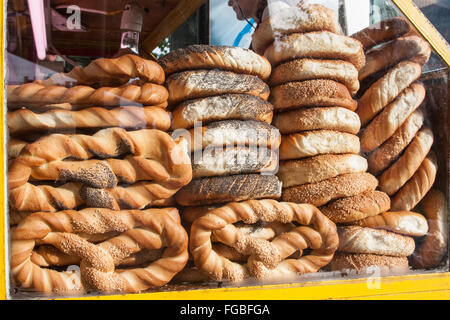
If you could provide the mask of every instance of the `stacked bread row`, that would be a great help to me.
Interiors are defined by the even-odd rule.
[[[431,151],[434,139],[433,132],[427,124],[426,107],[423,103],[426,92],[424,85],[418,81],[421,75],[423,66],[429,59],[431,52],[430,45],[414,32],[405,18],[396,17],[371,26],[352,36],[363,43],[367,59],[365,67],[360,71],[359,78],[362,84],[358,112],[363,128],[361,135],[362,150],[367,156],[370,172],[378,177],[380,190],[391,196],[391,210],[399,213],[394,215],[398,217],[418,208],[417,206],[433,186],[437,171],[436,155]],[[426,225],[425,220],[419,223],[416,219],[424,220],[423,215],[417,218],[417,214],[411,212],[410,221],[404,220],[403,225]],[[413,267],[432,267],[436,265],[425,265],[421,261],[426,259],[415,254],[411,260]],[[439,249],[427,255],[442,256],[444,246],[442,239],[437,242]],[[429,230],[424,228],[422,232],[417,233],[413,232],[405,235],[421,237]],[[430,214],[429,210],[422,210],[426,214]]]
[[[155,62],[146,60],[133,55],[126,55],[115,59],[97,59],[84,68],[78,67],[66,74],[56,74],[46,80],[15,86],[8,86],[8,126],[10,135],[9,146],[8,190],[11,228],[11,273],[14,285],[24,290],[34,290],[42,293],[79,294],[90,292],[135,292],[168,283],[187,263],[188,236],[181,224],[178,209],[167,207],[174,204],[173,195],[192,180],[192,171],[184,139],[175,140],[166,132],[170,127],[170,114],[166,111],[168,92],[164,86],[165,76],[163,69]],[[80,272],[61,271],[69,266],[76,266]],[[23,143],[16,138],[31,139]]]
[[[170,53],[159,61],[168,75],[167,84],[170,96],[169,102],[173,109],[173,125],[174,134],[187,136],[189,141],[194,180],[176,194],[175,199],[182,208],[182,218],[189,233],[190,243],[191,263],[175,278],[178,282],[239,281],[255,278],[262,280],[279,280],[284,276],[296,276],[297,272],[315,272],[329,261],[337,247],[337,235],[334,224],[313,206],[279,202],[275,200],[281,198],[281,183],[274,174],[278,164],[278,149],[281,139],[278,129],[271,126],[273,107],[267,100],[269,96],[269,88],[265,82],[270,77],[271,65],[266,59],[249,50],[237,48],[196,45]],[[305,225],[312,230],[321,227],[319,243],[311,238],[312,234],[301,233],[296,224]],[[301,252],[309,246],[315,247],[313,259],[307,263]],[[308,226],[310,219],[318,220],[314,226]]]

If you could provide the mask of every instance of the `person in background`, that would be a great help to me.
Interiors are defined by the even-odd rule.
[[[295,6],[303,3],[303,0],[228,0],[228,5],[233,8],[236,14],[236,18],[241,21],[246,20],[250,24],[249,20],[252,19],[257,24],[258,24],[267,17],[270,13],[286,7]]]

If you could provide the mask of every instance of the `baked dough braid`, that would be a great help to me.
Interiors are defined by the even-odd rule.
[[[111,128],[98,131],[94,136],[54,134],[47,136],[25,147],[18,158],[12,161],[8,173],[8,184],[11,208],[21,211],[54,211],[59,208],[76,208],[89,198],[96,202],[101,202],[101,193],[110,194],[112,187],[116,202],[133,201],[131,194],[133,188],[141,189],[135,195],[149,197],[149,192],[154,198],[150,200],[170,198],[179,188],[189,183],[192,178],[192,170],[184,139],[174,141],[167,133],[154,129],[147,129],[129,132],[120,128]],[[69,180],[85,184],[83,190],[78,183],[68,183],[60,187],[36,186],[29,183],[30,178],[41,180]],[[116,186],[118,181],[133,183],[140,180],[146,180],[146,182],[121,189]],[[105,160],[87,160],[94,157],[109,158]],[[110,159],[129,154],[123,159]],[[85,161],[64,161],[69,158]],[[95,193],[93,197],[92,188],[100,188]],[[135,208],[133,205],[126,208]],[[84,194],[82,199],[80,193]]]
[[[93,106],[97,105],[108,106],[114,106],[140,104],[149,106],[162,104],[168,100],[168,90],[163,86],[150,83],[145,83],[141,86],[134,84],[129,84],[118,87],[104,87],[97,89],[87,86],[77,86],[70,88],[66,88],[62,86],[46,86],[35,83],[28,83],[21,85],[9,85],[7,89],[7,97],[8,107],[16,107],[20,106],[29,107],[37,106],[56,105],[66,103],[78,106]]]
[[[87,67],[76,67],[68,73],[59,73],[52,75],[49,79],[41,81],[34,82],[46,86],[50,86],[55,85],[64,86],[68,83],[79,85],[93,85],[97,84],[104,86],[118,84],[123,84],[127,82],[131,79],[138,78],[143,81],[158,84],[164,84],[165,78],[164,70],[154,61],[144,59],[138,56],[130,54],[126,54],[117,58],[109,59],[99,59],[92,61]]]
[[[250,200],[241,203],[234,202],[213,210],[207,214],[195,220],[191,227],[190,240],[190,249],[197,267],[215,280],[219,281],[226,280],[235,282],[254,277],[261,279],[278,279],[285,276],[290,277],[300,274],[316,271],[330,262],[338,246],[338,238],[335,224],[323,215],[316,207],[306,204],[285,203],[272,200]],[[260,221],[288,223],[295,222],[301,225],[279,235],[270,242],[262,239],[253,238],[242,233],[232,224],[241,221],[250,225]],[[249,257],[246,265],[235,263],[216,253],[212,247],[212,237],[213,233],[215,239],[226,245],[235,249],[240,253]],[[311,253],[298,259],[285,259],[299,250],[309,248],[313,249]]]
[[[122,106],[110,110],[102,107],[92,107],[77,111],[57,110],[52,110],[42,113],[35,113],[27,109],[21,109],[7,113],[7,121],[10,134],[34,131],[39,131],[82,128],[105,128],[110,127],[133,128],[153,128],[166,131],[170,128],[171,123],[170,114],[162,108],[154,107]]]
[[[23,287],[46,293],[75,294],[93,291],[108,292],[122,292],[126,293],[142,291],[154,286],[161,286],[169,282],[175,274],[184,268],[188,259],[188,235],[181,225],[177,210],[172,208],[160,209],[117,211],[90,208],[79,211],[63,211],[50,214],[41,212],[30,215],[13,230],[11,237],[11,272],[16,282]],[[31,260],[36,245],[52,245],[66,255],[75,256],[80,260],[80,275],[42,268]],[[114,267],[126,261],[127,257],[144,249],[151,250],[160,249],[166,247],[161,258],[148,264],[145,267],[119,270]],[[107,234],[112,235],[105,240],[101,239]],[[99,240],[103,242],[96,244],[89,242]]]

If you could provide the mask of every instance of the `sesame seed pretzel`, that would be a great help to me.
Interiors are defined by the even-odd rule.
[[[280,202],[273,200],[250,200],[250,201],[230,203],[222,207],[212,210],[207,214],[195,220],[191,227],[190,240],[190,249],[196,266],[214,280],[237,282],[251,278],[256,278],[262,280],[278,279],[283,276],[292,276],[316,271],[330,262],[338,246],[338,238],[335,224],[328,219],[315,207],[311,205]],[[260,220],[268,222],[296,223],[300,225],[276,237],[271,241],[255,238],[244,234],[232,224],[241,221],[250,224],[255,223]],[[215,240],[235,249],[240,253],[249,257],[246,264],[239,264],[217,254],[212,247],[212,240],[213,234]],[[303,250],[310,247],[313,252],[297,259],[285,259],[299,250]]]
[[[172,208],[162,209],[112,211],[107,209],[97,209],[89,208],[79,211],[62,211],[54,213],[37,212],[29,216],[14,229],[11,236],[11,272],[16,283],[22,287],[45,293],[78,294],[92,291],[109,292],[138,292],[154,286],[161,286],[169,282],[175,274],[184,268],[188,259],[188,235],[181,225],[177,209]],[[35,248],[39,245],[51,245],[67,256],[73,257],[64,262],[80,262],[80,275],[41,267],[42,263],[36,263]],[[128,258],[144,249],[157,250],[164,248],[162,257],[149,263],[144,267],[118,270],[115,266],[126,263]],[[96,245],[90,241],[102,241]]]
[[[75,208],[87,202],[88,206],[97,207],[107,198],[109,203],[106,207],[111,209],[126,208],[142,208],[135,205],[169,198],[182,187],[190,182],[192,175],[191,165],[184,140],[175,141],[165,132],[153,129],[147,129],[129,132],[120,128],[111,128],[98,131],[95,135],[74,135],[52,134],[26,146],[17,158],[12,161],[8,171],[8,184],[10,203],[13,210],[24,211],[54,211]],[[30,183],[30,179],[39,180],[49,180],[74,181],[61,186],[35,185]],[[118,181],[133,185],[123,187],[117,187]],[[115,159],[125,155],[124,159]],[[67,162],[67,158],[76,159]],[[91,159],[95,157],[102,159]]]

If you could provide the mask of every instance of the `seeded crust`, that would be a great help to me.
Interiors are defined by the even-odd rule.
[[[293,33],[303,33],[315,31],[321,31],[326,30],[338,34],[342,33],[336,13],[332,10],[320,4],[309,4],[295,7],[284,8],[264,19],[257,27],[252,37],[252,47],[258,54],[264,54],[265,49],[277,38],[281,36]]]
[[[296,59],[277,66],[272,73],[269,82],[271,86],[277,86],[288,82],[309,80],[318,79],[327,79],[339,82],[345,85],[352,95],[355,95],[359,88],[358,72],[352,64],[348,62],[340,60],[326,60],[304,59]]]
[[[299,133],[295,133],[290,135],[282,136],[279,152],[280,156],[280,160],[288,160],[297,159],[324,154],[338,154],[349,153],[358,154],[360,151],[360,141],[358,136],[346,133],[328,130],[319,130],[315,131],[307,131]]]
[[[318,207],[322,206],[336,199],[358,195],[365,192],[375,190],[378,184],[378,180],[372,175],[368,173],[351,173],[338,176],[321,182],[296,186],[284,189],[282,193],[282,201],[298,203],[308,203]]]
[[[417,134],[401,156],[385,171],[379,176],[379,189],[392,196],[394,194],[409,180],[418,169],[421,164],[430,150],[432,146],[434,139],[432,131],[428,128],[423,128]]]
[[[346,108],[352,111],[357,110],[357,101],[353,100],[348,90],[344,85],[332,80],[309,80],[298,82],[291,82],[272,88],[270,101],[274,106],[275,111],[283,111],[294,108],[317,106],[324,107],[325,106],[333,107],[333,106]]]
[[[422,126],[425,118],[424,111],[421,107],[414,112],[391,137],[378,148],[370,154],[368,156],[369,172],[376,175],[385,169],[406,149]]]
[[[317,31],[319,32],[295,33],[276,39],[265,51],[264,55],[274,67],[281,63],[291,60],[300,58],[321,59],[332,59],[343,60],[353,64],[358,71],[362,69],[365,64],[365,55],[361,43],[353,38],[342,35],[335,34],[328,31]]]
[[[319,209],[331,220],[336,223],[347,223],[363,219],[367,217],[374,216],[389,210],[391,206],[391,202],[389,197],[385,192],[371,190],[357,195],[336,200]]]
[[[181,129],[188,129],[193,128],[195,123],[198,122],[205,124],[215,121],[224,120],[254,120],[264,122],[268,124],[272,123],[273,113],[273,106],[268,102],[252,95],[238,94],[226,94],[217,96],[210,97],[186,101],[175,107],[172,113],[172,130]]]
[[[339,243],[338,252],[358,253],[362,253],[405,257],[409,256],[414,252],[415,244],[413,237],[405,236],[384,230],[355,226],[347,226],[345,227],[338,227]]]
[[[327,268],[332,271],[336,271],[355,270],[359,272],[369,271],[368,268],[379,267],[381,270],[386,271],[403,272],[409,270],[409,263],[407,257],[398,257],[383,255],[356,253],[347,253],[337,252]]]
[[[244,121],[236,120],[226,120],[222,121],[214,122],[205,126],[189,130],[190,135],[190,139],[188,139],[188,144],[191,151],[201,150],[207,147],[218,146],[259,146],[274,149],[278,149],[281,142],[281,136],[278,129],[263,122],[248,120]]]
[[[279,113],[274,116],[272,124],[279,129],[282,134],[290,134],[304,131],[319,130],[330,130],[348,133],[355,135],[359,133],[361,125],[359,117],[356,113],[345,108],[337,107],[318,107],[316,108],[302,108]]]
[[[184,187],[175,195],[175,199],[180,206],[200,206],[225,203],[239,201],[243,201],[253,199],[279,199],[281,196],[281,183],[276,176],[272,175],[248,174],[250,175],[237,175],[217,177],[211,177],[194,180]]]
[[[365,51],[379,44],[393,40],[406,34],[411,30],[411,26],[405,18],[401,17],[396,17],[384,20],[378,23],[370,25],[370,26],[350,36],[361,42]]]
[[[396,131],[416,109],[418,109],[424,100],[426,92],[424,86],[420,83],[414,83],[406,89],[390,104],[379,113],[367,126],[361,134],[361,149],[366,152],[371,152],[377,148],[392,136]]]
[[[331,155],[327,154],[299,160],[281,161],[277,175],[283,183],[283,188],[310,183],[315,183],[335,177],[339,175],[367,171],[367,160],[359,155],[351,154]]]
[[[435,182],[437,171],[437,163],[436,156],[432,151],[424,160],[418,169],[414,174],[392,198],[392,210],[406,210],[408,211],[414,209],[419,202],[424,198]]]
[[[190,45],[190,46],[172,51],[157,61],[163,68],[166,74],[169,75],[174,73],[188,70],[205,69],[216,69],[257,76],[264,80],[269,78],[271,71],[271,66],[269,62],[265,57],[261,56],[250,50],[237,47],[223,46],[197,45]]]
[[[386,106],[390,103],[404,90],[420,77],[422,70],[421,65],[410,61],[403,61],[392,68],[382,77],[369,87],[364,93],[360,100],[357,112],[361,119],[362,125],[366,125],[377,114]]]
[[[193,175],[193,179],[216,176],[253,173],[272,172],[277,169],[278,163],[278,159],[276,151],[267,148],[251,147],[230,147],[216,147],[204,149],[201,154],[191,156]]]
[[[173,74],[167,78],[166,85],[169,91],[169,97],[168,101],[170,106],[176,105],[183,101],[193,99],[219,95],[224,94],[247,94],[255,96],[265,100],[269,99],[270,91],[269,86],[256,76],[237,74],[229,71],[209,70],[198,70],[194,71],[186,71]]]

